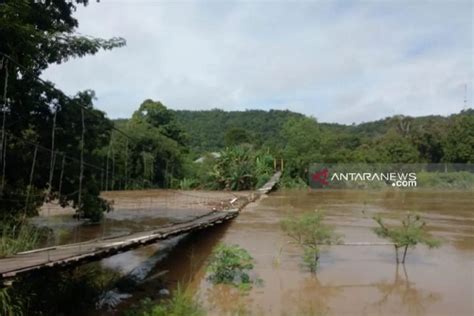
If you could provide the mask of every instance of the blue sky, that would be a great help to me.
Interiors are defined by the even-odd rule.
[[[79,21],[79,32],[98,37],[123,36],[127,41],[127,46],[51,67],[42,75],[70,94],[82,89],[94,89],[97,95],[96,105],[112,118],[129,117],[145,98],[155,99],[174,109],[204,109],[221,108],[225,110],[266,109],[288,109],[316,117],[319,121],[347,123],[368,121],[396,114],[414,115],[449,114],[463,109],[464,84],[468,84],[468,98],[471,105],[473,75],[473,5],[471,1],[452,0],[408,1],[171,1],[145,0],[103,0],[99,3],[93,1],[85,8],[80,7],[75,14]]]

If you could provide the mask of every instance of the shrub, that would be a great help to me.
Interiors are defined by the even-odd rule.
[[[380,215],[373,217],[379,226],[374,228],[374,232],[380,237],[387,239],[393,242],[394,244],[396,255],[396,262],[399,263],[398,249],[403,247],[403,255],[401,263],[405,263],[406,254],[409,247],[413,248],[419,243],[427,245],[429,248],[440,247],[440,240],[433,238],[430,234],[426,232],[426,224],[418,214],[408,213],[405,218],[401,220],[401,225],[394,227],[388,227]]]
[[[281,226],[288,236],[304,249],[303,261],[312,272],[315,272],[318,265],[320,249],[319,248],[320,245],[328,245],[340,242],[341,236],[335,233],[332,227],[328,226],[323,223],[324,218],[324,214],[319,211],[309,212],[298,217],[289,217],[281,222]]]
[[[280,185],[282,188],[293,189],[304,189],[308,188],[308,184],[302,179],[298,176],[297,176],[293,178],[289,176],[289,175],[285,173],[281,179],[280,181]]]
[[[184,190],[189,190],[195,188],[197,185],[197,181],[194,179],[186,178],[182,178],[184,179],[179,180],[179,186],[178,184],[179,189]]]
[[[254,260],[250,254],[244,249],[236,245],[231,245],[219,244],[214,250],[208,266],[209,278],[210,281],[215,284],[229,284],[244,288],[250,287],[253,282],[248,274],[249,271],[253,269],[254,265]]]
[[[244,145],[229,147],[220,152],[220,157],[216,158],[214,164],[208,172],[209,177],[206,181],[210,181],[213,188],[219,189],[242,190],[249,190],[264,184],[274,172],[273,167],[273,158],[268,151],[261,150],[256,152],[251,146]]]
[[[149,299],[144,299],[141,303],[139,307],[136,307],[126,312],[125,315],[130,316],[202,316],[206,314],[203,308],[199,302],[195,300],[190,292],[182,289],[178,284],[177,289],[172,293],[172,297],[159,304],[155,304]]]

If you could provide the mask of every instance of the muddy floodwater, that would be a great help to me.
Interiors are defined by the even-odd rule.
[[[184,237],[149,246],[102,260],[99,265],[120,271],[124,276],[137,280],[137,286],[125,293],[114,292],[110,294],[115,304],[106,304],[92,314],[112,315],[117,314],[147,295],[158,300],[161,288],[173,289],[178,282],[190,286],[211,315],[450,315],[474,315],[474,192],[384,191],[326,190],[318,191],[297,191],[277,191],[246,207],[242,213],[230,223]],[[317,273],[311,274],[301,263],[302,251],[289,241],[280,228],[280,220],[291,214],[300,214],[317,209],[324,211],[328,223],[344,236],[344,242],[361,242],[382,241],[371,231],[375,224],[370,217],[379,212],[394,220],[408,211],[417,211],[427,222],[431,233],[443,241],[441,248],[430,250],[423,246],[409,250],[405,265],[396,265],[393,246],[349,246],[337,245],[323,248]],[[237,244],[248,250],[255,259],[255,268],[251,276],[263,280],[261,285],[256,286],[245,296],[231,287],[211,285],[206,279],[205,264],[213,247],[220,242]],[[160,217],[159,207],[148,214],[146,208],[128,209],[124,207],[109,215],[109,226],[114,220],[117,227],[106,229],[109,233],[137,229],[176,217],[167,210]],[[102,234],[104,227],[89,228],[88,236]],[[133,194],[129,193],[126,198],[134,200]],[[195,214],[188,209],[186,217]],[[196,207],[195,213],[202,211]]]

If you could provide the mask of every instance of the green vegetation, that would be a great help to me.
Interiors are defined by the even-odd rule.
[[[103,161],[97,150],[108,143],[113,123],[105,117],[104,113],[93,108],[92,102],[95,94],[91,91],[83,91],[70,98],[51,83],[42,81],[39,77],[50,64],[61,64],[69,59],[94,54],[101,50],[107,50],[126,45],[122,38],[103,39],[80,35],[76,33],[78,22],[72,15],[77,5],[85,5],[88,1],[52,1],[8,0],[0,6],[0,81],[2,88],[2,121],[0,146],[1,152],[2,180],[0,186],[1,203],[0,208],[3,217],[19,218],[19,213],[26,216],[36,214],[37,208],[46,199],[58,199],[63,206],[72,203],[83,217],[100,218],[103,211],[107,211],[107,206],[99,197],[99,184],[101,176],[97,169],[88,167],[81,171],[81,159],[91,165],[98,165]],[[80,193],[78,179],[82,173],[82,180]],[[50,181],[51,169],[56,176]],[[62,179],[58,179],[62,168]],[[84,131],[82,121],[86,127]]]
[[[0,288],[0,315],[11,316],[20,316],[24,315],[22,308],[23,305],[21,301],[18,300],[18,298],[12,298],[12,294],[11,296],[8,288]]]
[[[244,249],[236,245],[219,244],[213,251],[208,267],[209,279],[213,284],[227,284],[234,285],[244,290],[249,289],[254,281],[249,276],[248,272],[253,269],[254,258]]]
[[[190,292],[186,290],[184,290],[178,285],[177,289],[172,293],[172,297],[157,304],[148,299],[144,299],[141,303],[125,313],[126,316],[202,316],[206,314],[203,308],[199,302],[195,300]]]
[[[474,174],[470,172],[465,171],[453,172],[417,172],[417,181],[419,187],[438,188],[447,189],[453,189],[472,190],[474,187]]]
[[[273,173],[273,158],[268,151],[255,151],[252,147],[242,145],[241,146],[231,147],[227,148],[220,153],[220,157],[215,160],[215,163],[209,173],[212,187],[219,189],[244,190],[252,189],[260,186],[267,182]]]
[[[382,217],[379,215],[373,218],[379,226],[374,229],[374,232],[380,237],[385,238],[394,243],[397,265],[400,261],[398,252],[399,248],[403,248],[403,255],[400,263],[405,263],[406,256],[408,248],[413,248],[418,244],[426,244],[429,248],[440,247],[440,240],[433,238],[426,230],[426,222],[424,222],[418,214],[408,213],[401,221],[401,225],[392,227],[387,226]]]
[[[349,125],[321,123],[295,112],[272,110],[268,111],[254,110],[226,112],[216,109],[208,111],[174,111],[176,119],[189,137],[189,147],[191,152],[202,153],[220,150],[226,146],[226,136],[244,130],[252,137],[249,143],[258,148],[267,146],[275,157],[280,158],[285,157],[291,165],[294,156],[301,154],[311,158],[309,162],[364,162],[397,163],[417,162],[422,163],[438,163],[442,162],[459,163],[473,162],[474,144],[473,132],[474,110],[470,109],[447,117],[438,116],[412,117],[399,115],[372,122]],[[304,175],[305,157],[298,157],[304,165],[296,163],[298,171]]]
[[[106,185],[106,190],[151,188],[149,187],[171,187],[175,179],[182,179],[188,176],[184,171],[186,148],[185,149],[186,136],[177,123],[173,112],[167,109],[162,103],[151,100],[145,100],[134,113],[130,120],[116,122],[116,126],[124,133],[114,133],[107,147],[102,149],[114,171]]]
[[[284,167],[283,187],[305,187],[309,180],[309,168],[312,163],[319,162],[405,163],[426,162],[472,163],[474,158],[474,110],[466,110],[448,117],[432,116],[415,118],[398,115],[381,120],[357,125],[327,124],[297,113],[275,110],[266,111],[256,110],[226,112],[221,110],[201,111],[172,111],[160,102],[148,99],[139,106],[130,119],[110,120],[93,106],[94,91],[81,91],[70,99],[52,83],[42,81],[39,77],[50,64],[61,63],[69,59],[94,54],[103,49],[112,49],[126,44],[122,38],[100,39],[77,34],[78,21],[71,15],[77,5],[87,4],[87,1],[58,2],[25,0],[15,1],[10,0],[0,7],[0,53],[0,82],[7,94],[3,98],[5,123],[0,140],[2,180],[0,186],[2,222],[18,222],[19,218],[35,215],[43,201],[57,200],[62,206],[71,205],[77,209],[78,216],[96,222],[112,207],[98,196],[100,191],[121,189],[162,188],[247,190],[262,185],[277,168]],[[194,161],[201,157],[209,157],[200,163]],[[208,156],[212,152],[219,152],[220,156]],[[18,44],[17,38],[29,39]],[[273,165],[277,161],[284,161],[281,165]]]
[[[298,217],[290,217],[281,221],[281,227],[292,240],[302,247],[304,252],[303,259],[304,263],[312,272],[316,271],[318,265],[321,245],[329,245],[340,242],[341,236],[335,233],[333,228],[323,223],[324,215],[321,211],[314,211],[302,215]]]
[[[115,286],[120,277],[119,272],[103,267],[96,263],[86,265],[69,270],[59,271],[48,270],[41,273],[30,276],[26,276],[21,279],[15,281],[12,286],[0,289],[0,314],[9,316],[24,315],[70,315],[81,311],[94,309],[100,301],[103,295]]]
[[[327,124],[297,113],[275,110],[266,111],[256,110],[226,112],[218,109],[207,111],[172,111],[160,102],[148,99],[141,103],[130,119],[111,120],[93,106],[94,91],[82,91],[69,98],[52,83],[41,81],[40,76],[49,65],[126,45],[122,38],[101,39],[77,34],[78,21],[71,15],[78,5],[86,5],[87,1],[59,1],[7,0],[0,8],[0,53],[0,82],[3,88],[2,102],[4,109],[2,117],[0,168],[2,175],[0,187],[2,222],[16,221],[21,218],[37,214],[38,207],[45,201],[56,200],[63,206],[71,205],[77,209],[78,216],[96,222],[112,207],[98,196],[105,190],[152,188],[196,188],[242,190],[255,188],[264,183],[273,171],[275,161],[284,161],[283,187],[304,187],[308,182],[309,166],[315,162],[357,162],[402,163],[425,162],[472,163],[474,158],[474,111],[470,109],[448,117],[430,116],[415,118],[399,115],[372,122],[357,125]],[[220,156],[197,163],[193,162],[198,158],[208,156],[210,152],[219,152]],[[17,38],[27,39],[18,44]]]
[[[4,224],[0,229],[0,258],[6,256],[12,255],[16,253],[33,249],[37,246],[39,241],[42,236],[42,232],[38,229],[29,225],[23,225],[19,224],[11,226]]]

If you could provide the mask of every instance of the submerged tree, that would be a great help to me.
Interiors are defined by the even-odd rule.
[[[407,251],[409,247],[413,248],[418,244],[424,244],[430,248],[438,247],[440,245],[440,241],[432,237],[426,230],[426,222],[422,220],[418,214],[408,213],[405,218],[401,222],[401,226],[392,227],[388,227],[380,215],[373,217],[379,226],[379,227],[374,228],[374,232],[380,237],[388,239],[394,243],[396,255],[396,263],[400,262],[398,252],[399,248],[403,248],[403,255],[401,261],[401,263],[405,263]]]
[[[342,236],[335,233],[333,228],[323,223],[324,218],[324,214],[319,211],[309,212],[298,217],[289,217],[281,222],[281,226],[288,236],[304,249],[303,260],[312,272],[315,272],[318,265],[320,251],[319,247],[322,245],[328,245],[338,243],[340,242]]]

